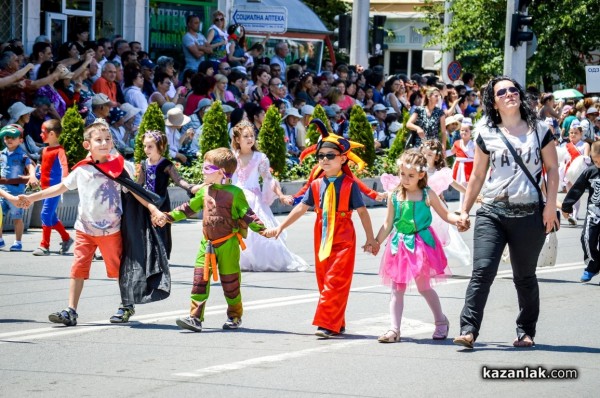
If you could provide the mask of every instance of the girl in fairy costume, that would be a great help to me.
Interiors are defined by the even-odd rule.
[[[403,154],[399,161],[399,170],[400,183],[392,193],[388,205],[387,217],[377,235],[376,240],[380,244],[389,236],[380,267],[380,275],[384,283],[392,286],[390,305],[391,323],[390,329],[379,337],[378,341],[384,343],[400,342],[400,327],[404,303],[404,294],[408,285],[415,282],[419,292],[426,300],[434,316],[436,326],[432,339],[446,339],[449,331],[449,322],[443,312],[438,295],[431,287],[431,278],[442,279],[450,274],[442,244],[431,227],[432,217],[431,207],[445,222],[454,223],[459,222],[459,216],[448,211],[436,194],[431,194],[427,182],[427,161],[424,155],[417,150],[409,150]]]

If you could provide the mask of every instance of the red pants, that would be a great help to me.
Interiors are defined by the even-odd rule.
[[[122,239],[120,231],[110,235],[102,236],[92,236],[76,230],[75,246],[73,251],[74,259],[71,270],[71,278],[76,279],[89,279],[90,269],[94,254],[98,247],[104,259],[108,278],[119,278],[119,273],[121,261],[122,247]]]
[[[351,212],[347,212],[344,217],[337,213],[336,218],[334,239],[330,256],[322,262],[318,259],[322,228],[322,220],[321,213],[317,213],[317,220],[315,224],[314,240],[316,275],[320,296],[314,319],[312,324],[339,333],[340,329],[345,326],[345,311],[350,291],[354,268],[356,248],[356,237],[354,228],[351,218]]]

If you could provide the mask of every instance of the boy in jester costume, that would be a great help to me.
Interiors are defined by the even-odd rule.
[[[357,156],[350,153],[351,149],[360,145],[351,142],[342,137],[328,134],[326,130],[322,130],[322,136],[316,147],[319,166],[323,171],[320,177],[313,180],[300,203],[290,213],[280,226],[265,232],[266,237],[278,237],[282,231],[301,217],[310,207],[314,207],[317,217],[314,230],[314,242],[316,275],[320,296],[313,322],[318,328],[315,334],[321,338],[337,337],[345,332],[345,312],[351,285],[355,261],[356,237],[351,217],[353,210],[357,211],[367,238],[363,250],[376,254],[379,250],[379,245],[374,237],[371,221],[363,201],[357,182],[349,175],[343,172],[349,157]]]
[[[361,180],[354,175],[349,167],[347,161],[342,167],[342,172],[350,177],[357,183],[359,188],[362,193],[373,200],[382,201],[387,197],[386,193],[379,193],[365,185]],[[293,195],[294,199],[294,205],[300,202],[313,181],[318,178],[322,177],[324,171],[318,163],[313,167],[305,184],[297,193]],[[354,148],[359,148],[364,145],[348,140],[351,150],[347,153],[348,159],[356,164],[360,172],[366,165],[364,161],[351,151]],[[324,123],[319,119],[314,119],[308,124],[314,124],[318,129],[322,137],[326,136],[337,139],[342,137],[328,131]],[[316,153],[318,143],[307,148],[301,153],[300,158],[301,163],[307,156]]]
[[[248,227],[261,235],[265,227],[249,206],[241,188],[231,185],[231,177],[237,168],[237,161],[233,153],[228,148],[219,148],[206,152],[203,167],[204,183],[189,203],[185,203],[169,213],[165,213],[162,217],[154,220],[156,224],[161,226],[168,222],[180,221],[195,214],[203,208],[203,231],[204,237],[201,242],[195,265],[191,298],[191,311],[188,317],[176,319],[178,327],[196,332],[201,332],[205,305],[210,293],[210,274],[215,281],[220,277],[227,304],[227,319],[222,329],[237,329],[241,325],[243,311],[240,287],[241,282],[240,261],[240,248],[245,249],[243,239]]]

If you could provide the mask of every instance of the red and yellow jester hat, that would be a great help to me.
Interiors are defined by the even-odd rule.
[[[364,147],[362,144],[351,141],[341,136],[335,134],[328,131],[324,123],[319,119],[312,119],[309,124],[315,124],[317,127],[321,135],[317,143],[305,149],[301,154],[299,158],[301,162],[307,156],[316,153],[321,147],[323,143],[327,142],[335,144],[343,155],[347,156],[348,160],[352,161],[358,166],[358,170],[361,170],[365,167],[366,163],[355,154],[351,149]]]

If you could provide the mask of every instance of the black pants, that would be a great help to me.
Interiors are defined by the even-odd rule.
[[[538,210],[532,215],[521,217],[505,217],[482,208],[477,211],[474,233],[474,242],[473,271],[466,293],[465,304],[461,314],[461,334],[470,333],[477,338],[481,325],[485,307],[491,286],[497,273],[499,264],[504,249],[507,243],[510,251],[510,259],[513,271],[513,281],[518,294],[519,312],[516,322],[517,326],[517,335],[522,337],[524,333],[534,338],[539,312],[539,290],[537,278],[535,272],[540,251],[544,243],[545,235],[541,214]]]
[[[584,254],[584,261],[586,265],[586,269],[585,270],[593,274],[600,272],[600,252],[599,248],[600,230],[600,226],[596,217],[593,217],[588,214],[585,221],[581,237],[581,242]]]

